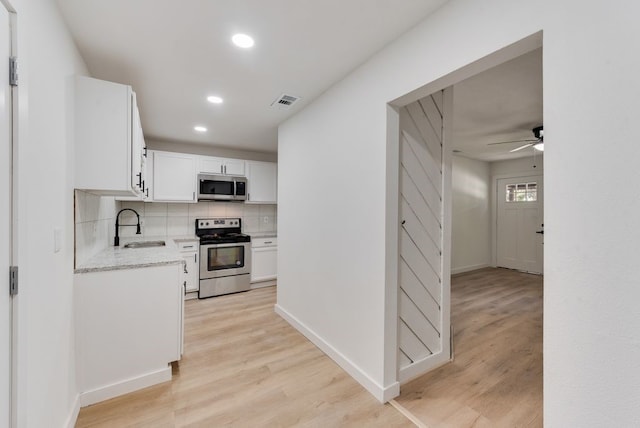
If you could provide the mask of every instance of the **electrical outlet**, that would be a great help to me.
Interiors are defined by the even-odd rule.
[[[269,217],[268,216],[264,216],[263,218],[263,222],[264,224],[268,224],[269,220]]]

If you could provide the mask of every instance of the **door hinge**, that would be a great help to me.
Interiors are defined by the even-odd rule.
[[[9,277],[10,275],[10,282],[9,287],[10,287],[9,291],[11,296],[14,296],[18,294],[18,266],[10,266]]]
[[[9,58],[9,80],[10,86],[18,86],[18,82],[17,61],[17,57],[13,56]]]

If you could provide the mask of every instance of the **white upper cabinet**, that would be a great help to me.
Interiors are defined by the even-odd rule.
[[[74,130],[75,174],[74,187],[103,195],[142,197],[144,177],[144,140],[140,123],[135,94],[130,86],[86,77],[78,76],[75,83]]]
[[[200,156],[198,164],[198,173],[217,174],[224,175],[245,176],[245,160],[210,157],[208,156]]]
[[[196,156],[187,154],[169,152],[153,151],[153,173],[152,190],[154,202],[197,202],[196,175]]]
[[[267,204],[277,204],[277,163],[272,162],[250,161],[246,161],[248,193],[246,203]]]

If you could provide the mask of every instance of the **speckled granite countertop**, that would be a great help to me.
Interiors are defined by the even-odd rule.
[[[166,246],[157,247],[139,248],[108,247],[91,258],[84,263],[76,267],[74,273],[84,273],[126,269],[132,269],[146,267],[163,265],[180,264],[184,263],[182,255],[179,253],[175,242],[198,241],[197,237],[189,235],[169,238],[163,237],[146,237],[142,238],[134,237],[126,237],[121,238],[121,245],[137,241],[150,241],[165,240]]]
[[[249,235],[253,238],[266,238],[277,237],[277,232],[250,232],[246,234]]]

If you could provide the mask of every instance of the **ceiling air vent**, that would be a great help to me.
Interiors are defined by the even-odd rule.
[[[276,107],[287,110],[301,98],[291,95],[285,94],[281,94],[271,105],[271,106]]]

